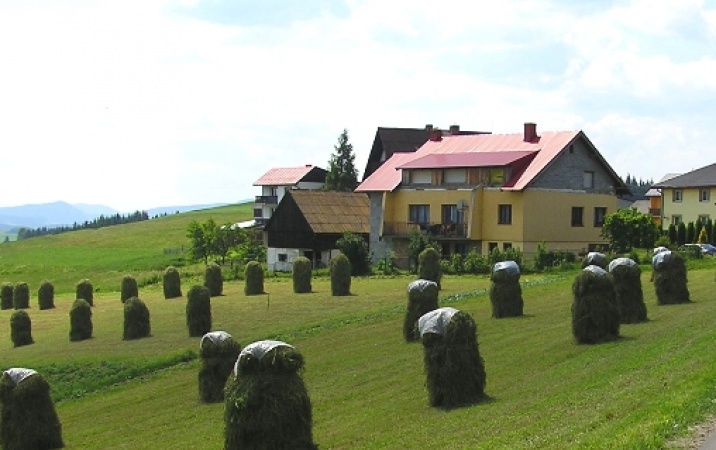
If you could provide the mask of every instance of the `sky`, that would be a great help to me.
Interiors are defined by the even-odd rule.
[[[658,181],[664,174],[687,172],[716,162],[716,1],[682,0],[647,1],[547,0],[521,1],[333,0],[0,0],[0,207],[59,201],[106,205],[123,212],[166,206],[240,202],[261,194],[253,182],[271,168],[312,164],[326,168],[341,131],[347,130],[361,178],[377,127],[423,128],[427,123],[445,129],[456,124],[466,130],[521,134],[524,122],[536,122],[538,131],[583,130],[618,175]]]

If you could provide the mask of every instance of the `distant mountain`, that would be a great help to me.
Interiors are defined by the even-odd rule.
[[[22,227],[34,229],[44,227],[50,228],[64,226],[70,226],[76,223],[80,224],[86,221],[91,221],[102,215],[106,217],[118,214],[124,215],[134,213],[135,211],[120,212],[108,206],[92,204],[74,204],[58,201],[58,202],[39,204],[31,204],[9,207],[0,207],[0,230],[7,230]],[[155,216],[217,207],[227,205],[226,203],[216,204],[173,206],[154,208],[147,210],[150,218]]]

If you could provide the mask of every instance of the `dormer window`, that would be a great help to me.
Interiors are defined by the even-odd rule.
[[[459,168],[455,169],[446,169],[444,172],[444,184],[462,184],[466,183],[467,179],[466,175],[468,171],[464,168]]]

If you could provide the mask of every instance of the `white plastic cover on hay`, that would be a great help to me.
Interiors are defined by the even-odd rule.
[[[407,289],[408,293],[416,291],[422,292],[431,285],[437,287],[437,283],[433,281],[421,279],[410,282]]]
[[[231,339],[232,337],[230,334],[224,331],[215,331],[204,334],[200,342],[200,349],[202,349],[206,339],[210,341],[217,346],[227,340]]]
[[[669,251],[668,247],[660,246],[655,248],[654,247],[653,254],[655,255],[662,252]]]
[[[629,258],[621,257],[622,258],[618,258],[611,261],[608,267],[609,271],[611,272],[615,267],[620,266],[624,266],[631,267],[636,265],[635,261]]]
[[[426,333],[440,334],[444,336],[447,330],[447,326],[454,315],[458,310],[451,307],[442,307],[429,312],[420,317],[418,324],[419,330],[421,337]]]
[[[504,273],[508,275],[510,279],[519,278],[520,272],[519,265],[514,261],[502,261],[495,264],[493,268],[493,274]]]
[[[607,275],[607,271],[606,271],[600,267],[595,265],[589,265],[582,270],[587,271],[589,271],[600,277],[605,276]]]
[[[246,346],[240,353],[234,366],[234,374],[238,377],[238,366],[239,362],[242,358],[250,355],[260,360],[269,352],[276,347],[283,346],[293,348],[293,346],[284,342],[275,340],[263,340],[261,341],[257,341]]]
[[[654,269],[658,269],[669,260],[671,255],[671,251],[667,250],[658,253],[653,256],[652,261],[652,265]]]
[[[18,384],[26,379],[31,376],[37,373],[34,369],[20,368],[11,368],[3,372],[8,375],[15,384]]]
[[[586,257],[586,260],[589,265],[596,265],[601,266],[605,264],[607,260],[607,256],[602,253],[598,252],[589,252]]]

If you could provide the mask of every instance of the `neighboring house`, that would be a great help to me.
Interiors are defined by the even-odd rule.
[[[660,207],[661,229],[667,229],[670,224],[678,225],[679,223],[698,222],[706,223],[709,219],[713,220],[716,216],[716,163],[695,170],[657,183],[652,188],[660,190]]]
[[[293,263],[298,256],[304,256],[313,262],[314,267],[324,267],[337,252],[336,242],[347,232],[355,233],[368,241],[369,231],[370,206],[368,197],[364,194],[350,192],[290,190],[285,195],[272,216],[264,226],[265,242],[267,246],[267,265],[270,270],[290,271]]]
[[[662,205],[661,190],[652,186],[645,194],[648,204],[646,210],[637,208],[640,212],[647,213],[651,215],[654,222],[660,228],[662,228]],[[680,175],[679,173],[668,173],[658,182],[661,183]]]
[[[320,189],[324,186],[327,172],[326,170],[316,166],[310,165],[296,167],[276,168],[271,169],[252,184],[255,186],[260,186],[263,192],[255,198],[254,213],[254,220],[256,225],[260,227],[264,226],[273,213],[277,206],[281,201],[286,192],[295,189],[302,189],[313,190]]]
[[[411,153],[416,151],[429,140],[430,134],[433,130],[437,130],[430,123],[423,128],[401,128],[379,127],[376,132],[373,144],[363,174],[363,180],[367,179],[371,174],[395,153]],[[469,131],[461,131],[459,125],[453,125],[443,134],[456,135],[465,135],[484,134],[487,132]]]
[[[549,248],[577,251],[590,251],[608,243],[600,235],[605,216],[617,210],[617,195],[629,195],[629,190],[582,131],[545,132],[538,136],[535,123],[526,123],[522,134],[483,134],[460,136],[444,136],[438,131],[431,134],[430,140],[414,153],[396,153],[358,186],[356,192],[367,193],[371,201],[370,247],[375,260],[388,256],[391,250],[402,266],[407,262],[409,240],[412,230],[428,233],[440,243],[444,258],[456,253],[464,254],[473,249],[484,255],[494,248],[520,247],[525,254],[533,254],[540,242],[545,241]]]

